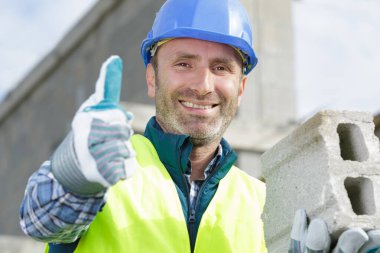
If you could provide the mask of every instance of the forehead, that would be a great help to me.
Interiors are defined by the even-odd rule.
[[[165,57],[174,57],[184,55],[184,54],[195,55],[199,57],[212,58],[226,58],[240,62],[241,62],[240,57],[234,48],[230,46],[225,44],[207,41],[189,38],[179,38],[170,40],[162,45],[159,50],[158,55]]]

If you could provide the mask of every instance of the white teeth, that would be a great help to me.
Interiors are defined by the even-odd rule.
[[[193,108],[198,109],[211,109],[212,107],[212,105],[199,105],[184,101],[182,103],[184,106]]]

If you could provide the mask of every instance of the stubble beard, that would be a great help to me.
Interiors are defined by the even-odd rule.
[[[164,86],[159,82],[161,81],[156,74],[156,118],[161,127],[167,132],[175,134],[184,134],[189,135],[194,146],[205,146],[215,142],[219,143],[224,133],[230,124],[236,113],[238,105],[237,98],[237,94],[228,102],[226,98],[218,94],[214,94],[214,96],[218,96],[219,106],[219,114],[211,119],[207,117],[196,116],[192,115],[181,115],[175,106],[178,102],[178,97],[195,97],[199,101],[208,99],[206,97],[202,98],[189,89],[180,91],[176,91],[169,95]],[[201,123],[201,127],[197,126]]]

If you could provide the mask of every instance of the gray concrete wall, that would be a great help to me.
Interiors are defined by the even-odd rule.
[[[296,101],[294,83],[294,75],[292,13],[292,0],[242,0],[250,14],[254,29],[254,45],[258,58],[258,64],[249,77],[239,113],[238,118],[250,124],[260,124],[269,129],[276,129],[280,132],[294,126],[296,115]],[[261,177],[262,172],[260,162],[260,152],[245,152],[243,151],[239,153],[239,166],[247,169],[252,176]],[[255,133],[250,132],[253,136],[262,132]]]
[[[45,244],[41,242],[38,242],[30,238],[17,236],[10,236],[6,235],[2,236],[0,234],[0,249],[1,253],[40,253],[44,252],[45,246]]]
[[[264,123],[271,127],[275,126],[281,127],[293,124],[296,118],[296,98],[294,84],[294,70],[292,14],[292,0],[243,0],[243,2],[250,13],[254,29],[254,47],[257,53],[258,59],[258,65],[249,77],[244,98],[241,106],[240,117]]]

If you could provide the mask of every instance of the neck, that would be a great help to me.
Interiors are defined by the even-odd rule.
[[[190,158],[192,169],[190,179],[191,181],[201,179],[205,178],[204,177],[204,172],[207,167],[211,161],[214,157],[219,144],[219,142],[215,142],[204,146],[194,146],[191,155],[190,153]]]
[[[192,151],[190,155],[190,159],[192,168],[191,172],[190,181],[196,180],[205,178],[204,177],[204,172],[206,168],[209,164],[215,155],[217,149],[220,142],[220,139],[217,140],[206,144],[198,145],[194,145]],[[156,117],[156,120],[164,132],[169,132],[164,126],[164,124],[161,124],[160,120]]]

